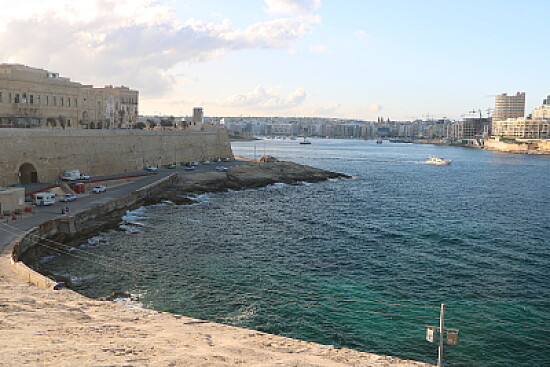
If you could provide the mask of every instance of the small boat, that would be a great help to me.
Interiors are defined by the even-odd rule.
[[[377,140],[376,142],[377,144],[381,144],[384,142],[381,140]]]
[[[311,141],[309,140],[305,137],[304,136],[303,141],[302,141],[298,144],[311,144]]]
[[[425,164],[436,165],[447,165],[451,164],[451,160],[446,160],[440,157],[432,156],[426,161],[425,160]]]

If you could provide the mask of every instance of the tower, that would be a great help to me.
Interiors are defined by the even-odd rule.
[[[509,118],[513,118],[524,117],[525,111],[525,92],[518,92],[514,97],[514,95],[508,96],[506,93],[496,96],[495,101],[495,109],[493,113],[492,120],[495,121],[503,121]]]

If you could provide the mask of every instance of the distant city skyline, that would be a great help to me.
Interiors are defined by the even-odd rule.
[[[372,1],[284,0],[231,1],[121,0],[22,0],[15,2],[1,1],[3,8],[0,18],[0,62],[18,63],[57,72],[78,82],[100,86],[110,84],[126,85],[140,92],[140,114],[190,115],[195,107],[203,107],[205,116],[277,116],[322,117],[374,120],[379,116],[393,120],[405,120],[446,117],[458,119],[472,110],[494,108],[496,95],[526,92],[525,109],[528,114],[550,94],[546,19],[550,13],[550,1],[534,0],[524,3],[501,0],[446,2],[432,0],[379,2]]]

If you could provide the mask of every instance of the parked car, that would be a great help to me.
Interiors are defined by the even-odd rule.
[[[60,197],[60,201],[63,202],[71,202],[76,200],[77,198],[78,197],[74,194],[68,193],[70,194],[66,194]]]
[[[103,185],[99,185],[97,186],[92,189],[92,193],[96,193],[98,194],[106,191],[107,187]]]
[[[172,163],[171,164],[167,164],[166,167],[166,168],[170,169],[174,169],[176,168],[176,164]]]
[[[154,172],[158,171],[158,167],[154,166],[147,166],[146,169],[147,171]]]
[[[81,180],[90,180],[91,178],[91,176],[85,174],[81,174],[79,178]]]
[[[210,164],[210,161],[206,160],[205,160],[201,162],[201,164],[206,165]]]
[[[227,171],[228,169],[227,167],[223,166],[220,166],[216,167],[216,170],[219,171]]]
[[[225,162],[229,162],[230,160],[230,158],[226,157],[222,158],[222,161]]]
[[[185,168],[183,169],[188,170],[193,170],[196,168],[193,166],[185,166]]]
[[[195,161],[193,161],[189,163],[191,164],[189,165],[194,166],[198,166],[198,163]]]

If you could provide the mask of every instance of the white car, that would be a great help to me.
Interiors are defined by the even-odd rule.
[[[81,174],[79,178],[81,180],[90,180],[91,178],[91,176],[85,174]]]
[[[107,187],[103,185],[99,185],[95,187],[92,190],[93,193],[97,193],[98,194],[106,191]]]
[[[158,171],[158,168],[155,166],[147,166],[146,169],[147,171],[154,172]]]
[[[77,199],[77,196],[74,194],[69,194],[71,193],[67,194],[66,194],[60,197],[60,201],[63,202],[71,202]]]
[[[223,166],[219,166],[215,168],[217,171],[227,171],[228,169],[227,167]]]

